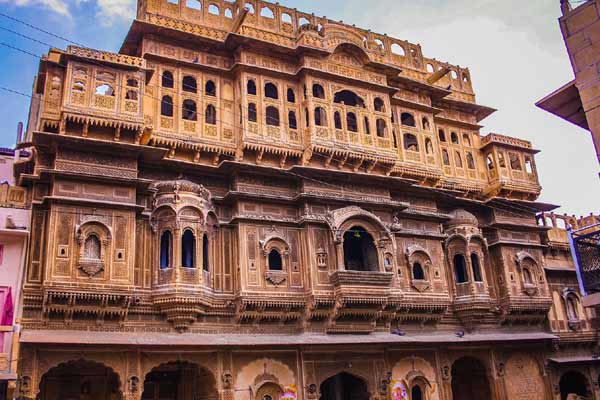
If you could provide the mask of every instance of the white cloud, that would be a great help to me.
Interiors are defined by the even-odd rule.
[[[11,4],[17,7],[42,7],[62,16],[71,17],[73,8],[86,7],[95,7],[96,15],[100,20],[103,25],[108,26],[117,21],[128,22],[135,18],[135,8],[136,4],[135,0],[0,0],[0,4]]]
[[[70,16],[69,6],[67,1],[61,0],[0,0],[0,3],[12,4],[19,7],[36,6],[45,8],[50,10],[60,15],[65,16]]]
[[[136,4],[135,0],[97,0],[97,9],[98,7],[97,16],[100,18],[103,25],[111,25],[114,21],[119,20],[127,22],[135,18],[135,10]]]

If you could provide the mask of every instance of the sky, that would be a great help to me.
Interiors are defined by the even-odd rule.
[[[572,79],[573,75],[557,20],[560,15],[559,0],[370,0],[279,0],[280,4],[345,22],[422,45],[423,55],[469,68],[478,102],[500,110],[483,121],[482,135],[493,132],[530,140],[540,152],[535,158],[543,190],[539,200],[563,206],[557,212],[580,215],[600,212],[597,201],[600,197],[599,166],[589,133],[535,107],[534,103]],[[0,0],[0,12],[26,21],[38,27],[85,46],[117,52],[135,14],[136,0]],[[48,45],[64,49],[69,43],[36,31],[0,15],[0,86],[29,94],[38,65],[38,58],[7,47],[12,46],[40,56],[48,50]],[[0,134],[0,146],[9,147],[15,143],[17,122],[26,121],[30,98],[0,90],[0,121],[4,122]],[[15,34],[6,29],[34,38],[43,44]]]

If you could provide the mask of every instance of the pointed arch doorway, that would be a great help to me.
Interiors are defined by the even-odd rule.
[[[370,396],[369,395],[367,383],[362,379],[351,374],[343,372],[329,378],[322,383],[320,387],[320,400],[369,400]]]

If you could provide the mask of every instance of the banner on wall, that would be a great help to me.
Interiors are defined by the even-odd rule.
[[[402,381],[393,379],[390,384],[391,400],[409,400],[408,393],[406,389],[406,387]]]
[[[295,384],[293,384],[284,387],[284,391],[283,392],[279,398],[279,400],[297,400],[297,388]]]

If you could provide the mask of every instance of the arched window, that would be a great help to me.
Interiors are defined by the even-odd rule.
[[[208,80],[205,85],[205,95],[210,96],[216,96],[216,87],[215,83],[211,80]]]
[[[127,86],[129,87],[138,88],[139,84],[137,79],[133,78],[128,78],[127,81]]]
[[[278,90],[275,84],[269,82],[265,84],[264,93],[265,97],[273,99],[278,99]]]
[[[342,104],[350,106],[366,108],[363,99],[353,92],[348,90],[343,90],[336,93],[334,97],[334,103]]]
[[[205,121],[207,124],[216,125],[217,121],[216,113],[216,109],[212,104],[208,104],[206,108],[205,113]]]
[[[208,272],[209,270],[209,262],[210,258],[209,249],[209,241],[208,237],[205,233],[203,236],[202,250],[203,258],[203,270]]]
[[[340,113],[337,111],[335,111],[334,115],[334,119],[335,129],[342,129],[342,123]]]
[[[345,232],[343,245],[344,251],[344,261],[346,270],[359,271],[378,271],[379,269],[377,250],[372,236],[363,228],[359,226],[355,226]]]
[[[506,164],[504,154],[503,152],[498,152],[498,156],[499,166],[502,168],[506,168]]]
[[[257,93],[257,89],[256,84],[254,80],[250,79],[247,83],[247,94],[252,95],[256,95]]]
[[[272,19],[274,18],[274,14],[272,10],[268,7],[263,7],[260,13],[261,17]]]
[[[327,126],[327,117],[325,109],[321,107],[316,107],[314,111],[315,125],[318,126]]]
[[[282,13],[281,16],[281,20],[283,23],[292,24],[292,18],[290,14],[286,13]]]
[[[269,252],[268,259],[268,269],[274,271],[282,271],[283,269],[283,264],[281,255],[277,249],[273,249]]]
[[[455,163],[456,167],[461,168],[463,168],[463,164],[461,155],[459,151],[455,151]]]
[[[291,103],[295,103],[295,93],[293,89],[292,88],[288,88],[287,91],[287,101]]]
[[[195,248],[196,244],[195,237],[192,231],[188,229],[186,229],[182,237],[182,243],[181,254],[182,258],[181,260],[181,264],[183,268],[195,268]]]
[[[198,0],[186,0],[186,7],[196,10],[200,11],[202,9],[202,5],[200,1]]]
[[[208,10],[209,14],[216,15],[220,15],[220,11],[218,6],[214,4],[210,4],[208,8]]]
[[[245,9],[247,9],[249,14],[254,14],[255,10],[254,11],[254,6],[250,3],[246,3],[244,6]]]
[[[415,151],[419,151],[418,142],[418,141],[415,135],[407,133],[406,132],[403,136],[404,142],[404,147],[406,150]]]
[[[370,124],[369,120],[367,116],[365,116],[364,119],[364,130],[365,134],[370,135]]]
[[[456,132],[451,132],[451,142],[454,144],[459,144],[458,135],[457,136]]]
[[[429,131],[430,130],[430,126],[429,121],[427,117],[423,117],[422,120],[422,126],[423,130]]]
[[[418,385],[414,385],[411,390],[411,400],[423,400],[423,394],[420,386]]]
[[[114,90],[112,86],[108,84],[101,84],[96,87],[95,94],[105,96],[114,96]]]
[[[257,111],[256,104],[254,103],[249,103],[248,108],[248,120],[252,122],[257,122]]]
[[[182,119],[187,120],[196,121],[197,117],[196,102],[192,100],[188,99],[187,99],[183,101],[182,108]]]
[[[488,170],[492,170],[496,168],[495,167],[493,159],[492,154],[488,154],[487,157],[486,156]]]
[[[164,116],[169,117],[173,117],[173,102],[171,97],[169,96],[163,96],[161,102],[161,115]]]
[[[294,111],[289,111],[288,116],[288,124],[290,129],[297,129],[297,122],[296,115]]]
[[[277,108],[273,106],[268,106],[266,109],[266,124],[272,126],[279,126],[280,124],[279,112]]]
[[[425,276],[424,271],[420,263],[416,262],[415,262],[412,267],[412,275],[414,280],[424,280]]]
[[[433,154],[433,147],[431,139],[427,138],[425,140],[426,153],[430,155]]]
[[[90,234],[85,240],[84,245],[84,258],[91,260],[101,260],[101,243],[98,237],[94,234]]]
[[[415,127],[416,125],[414,116],[410,113],[405,112],[401,114],[401,125]]]
[[[510,154],[509,152],[510,164],[511,169],[520,171],[522,170],[521,163],[520,159],[518,154],[516,153],[511,152]]]
[[[197,82],[195,78],[191,76],[185,76],[182,81],[182,87],[183,91],[195,93],[197,92]]]
[[[533,163],[532,159],[528,156],[525,156],[525,169],[528,175],[529,174],[533,174]]]
[[[474,159],[472,153],[468,152],[467,153],[466,157],[467,163],[467,167],[470,169],[475,169],[475,164]]]
[[[471,260],[473,276],[473,280],[476,282],[483,282],[479,257],[476,253],[472,253],[471,256]]]
[[[445,133],[443,129],[439,129],[438,133],[439,141],[442,142],[446,142],[446,138]]]
[[[161,236],[160,243],[160,268],[162,269],[171,268],[171,256],[172,240],[172,236],[170,231],[164,231]]]
[[[174,87],[174,83],[173,74],[169,71],[164,71],[162,75],[162,87],[167,88],[172,88]]]
[[[531,273],[528,268],[523,268],[522,273],[523,271],[523,278],[525,285],[533,285],[533,281]]]
[[[130,100],[137,101],[138,99],[138,92],[135,90],[131,90],[131,89],[126,91],[126,100]]]
[[[570,293],[566,298],[565,303],[566,303],[566,307],[567,317],[569,321],[578,321],[579,319],[578,306],[578,302],[576,297],[574,294]]]
[[[463,135],[463,144],[466,146],[471,146],[471,140],[469,134],[465,133]]]
[[[378,137],[386,137],[387,135],[387,127],[386,123],[384,119],[379,118],[376,122],[377,134]]]
[[[456,283],[464,283],[468,281],[468,277],[466,264],[464,256],[461,254],[456,254],[453,260],[455,277]]]
[[[352,112],[348,112],[347,115],[347,119],[346,124],[347,122],[347,128],[349,131],[356,132],[358,131],[356,115]]]
[[[313,93],[313,97],[323,99],[325,99],[325,92],[323,86],[319,84],[313,84],[313,88],[312,89]]]
[[[449,155],[447,150],[446,149],[442,149],[442,156],[443,164],[447,166],[451,165],[450,164]]]
[[[376,97],[374,101],[374,107],[375,111],[380,112],[384,112],[385,110],[385,106],[384,102],[381,98],[377,97]]]

